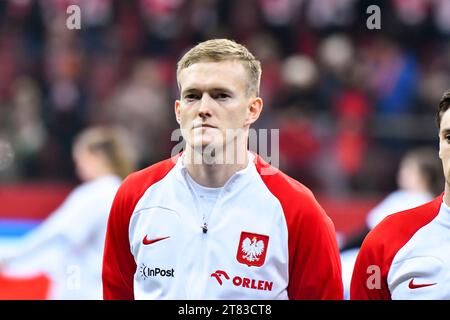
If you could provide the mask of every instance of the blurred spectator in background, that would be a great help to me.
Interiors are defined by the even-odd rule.
[[[383,36],[375,38],[369,50],[368,63],[370,70],[371,77],[368,84],[376,95],[376,104],[377,112],[383,115],[387,115],[412,112],[413,102],[416,98],[417,90],[417,81],[419,77],[417,59],[414,55],[404,49],[392,39]]]
[[[169,140],[170,135],[169,126],[169,116],[172,109],[168,102],[170,97],[168,89],[160,75],[164,72],[164,64],[160,63],[155,60],[138,61],[132,71],[130,78],[120,85],[109,101],[105,105],[105,115],[107,120],[126,131],[130,137],[133,144],[133,149],[137,151],[140,166],[151,163],[161,155],[169,153],[170,147],[166,143],[161,142]]]
[[[341,256],[345,298],[349,300],[350,283],[354,265],[360,247],[367,233],[371,230],[386,217],[391,214],[419,206],[430,201],[442,192],[444,184],[444,178],[442,175],[442,164],[438,156],[437,151],[429,147],[425,147],[412,150],[405,155],[401,161],[397,176],[397,181],[398,189],[392,192],[374,208],[368,213],[366,221],[366,228],[358,235],[352,239],[348,239],[346,244],[341,249]]]
[[[313,118],[314,111],[317,101],[316,89],[318,77],[317,67],[310,57],[302,55],[292,55],[285,60],[282,67],[282,78],[284,85],[275,98],[275,104],[277,108],[277,114],[276,127],[281,128],[280,133],[279,142],[281,165],[288,174],[298,177],[301,177],[305,184],[310,185],[318,185],[313,168],[320,148],[320,144]]]
[[[45,273],[51,280],[52,286],[49,295],[50,299],[102,299],[101,270],[103,249],[108,215],[114,196],[124,177],[133,170],[133,158],[127,149],[124,138],[119,131],[104,127],[87,128],[76,137],[73,149],[73,157],[76,167],[76,173],[83,183],[73,190],[60,207],[35,229],[25,236],[11,254],[0,255],[0,264],[5,275],[18,277],[39,272]]]
[[[42,100],[37,81],[29,77],[19,77],[15,81],[12,87],[12,94],[10,103],[4,106],[3,115],[0,110],[0,136],[5,141],[9,141],[14,154],[13,154],[15,161],[12,162],[7,171],[0,172],[2,177],[9,180],[14,180],[15,176],[22,174],[32,175],[32,171],[36,169],[37,165],[37,157],[40,151],[44,146],[47,135],[44,124],[41,118],[41,114]]]

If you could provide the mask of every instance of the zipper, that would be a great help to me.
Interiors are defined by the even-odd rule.
[[[201,245],[199,248],[200,264],[199,262],[200,269],[198,273],[190,273],[197,276],[189,277],[188,285],[185,289],[188,300],[192,300],[205,299],[205,290],[210,277],[208,270],[207,256],[206,255],[208,247],[208,222],[203,211],[201,208],[197,195],[186,176],[185,175],[185,180],[194,199],[196,211],[200,213],[201,217],[200,218],[202,223],[200,224],[198,233],[201,238]],[[228,192],[227,186],[235,179],[231,178],[223,187],[209,215],[209,221],[219,206],[225,193]],[[184,174],[187,174],[186,170]]]
[[[198,231],[198,235],[201,236],[199,250],[198,254],[200,262],[199,264],[199,272],[189,273],[192,275],[185,284],[185,294],[188,300],[201,299],[206,299],[205,292],[206,287],[210,278],[210,275],[208,271],[208,265],[206,259],[206,255],[209,243],[208,230],[211,226],[208,223],[220,207],[225,194],[230,193],[230,185],[234,184],[237,177],[236,173],[225,183],[209,215],[208,222],[203,211],[200,206],[198,197],[190,183],[188,177],[186,177],[187,173],[187,169],[183,167],[182,172],[185,183],[193,196],[196,210],[201,216],[200,218],[197,213],[197,218],[201,220]]]
[[[199,226],[196,233],[196,236],[201,236],[200,243],[201,241],[200,247],[195,251],[199,254],[197,256],[200,262],[199,264],[201,267],[198,272],[190,272],[189,274],[191,275],[186,282],[185,289],[187,299],[190,300],[201,299],[202,291],[206,285],[206,282],[204,285],[200,285],[203,279],[203,282],[208,281],[202,278],[206,276],[204,271],[206,263],[205,264],[206,252],[206,238],[205,240],[207,234],[204,230],[207,232],[207,223],[199,202],[197,195],[194,190],[189,181],[189,177],[186,177],[188,171],[183,171],[184,178],[188,188],[193,198],[194,198],[195,210],[198,214],[194,215],[196,221],[201,220],[201,223],[193,222]]]

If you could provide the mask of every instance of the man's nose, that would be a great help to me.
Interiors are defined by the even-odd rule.
[[[206,118],[211,116],[211,104],[214,102],[213,99],[206,93],[202,95],[202,97],[200,101],[200,105],[198,111],[198,115],[202,118]]]

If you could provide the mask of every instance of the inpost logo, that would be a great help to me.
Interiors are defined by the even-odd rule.
[[[145,280],[146,279],[150,277],[174,277],[174,269],[162,269],[158,267],[152,268],[150,268],[144,264],[141,264],[140,269],[140,274],[141,278]]]

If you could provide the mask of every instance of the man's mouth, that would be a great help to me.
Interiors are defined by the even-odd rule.
[[[193,129],[194,127],[194,129],[199,128],[216,128],[216,127],[209,124],[197,124],[199,125],[194,125]]]

